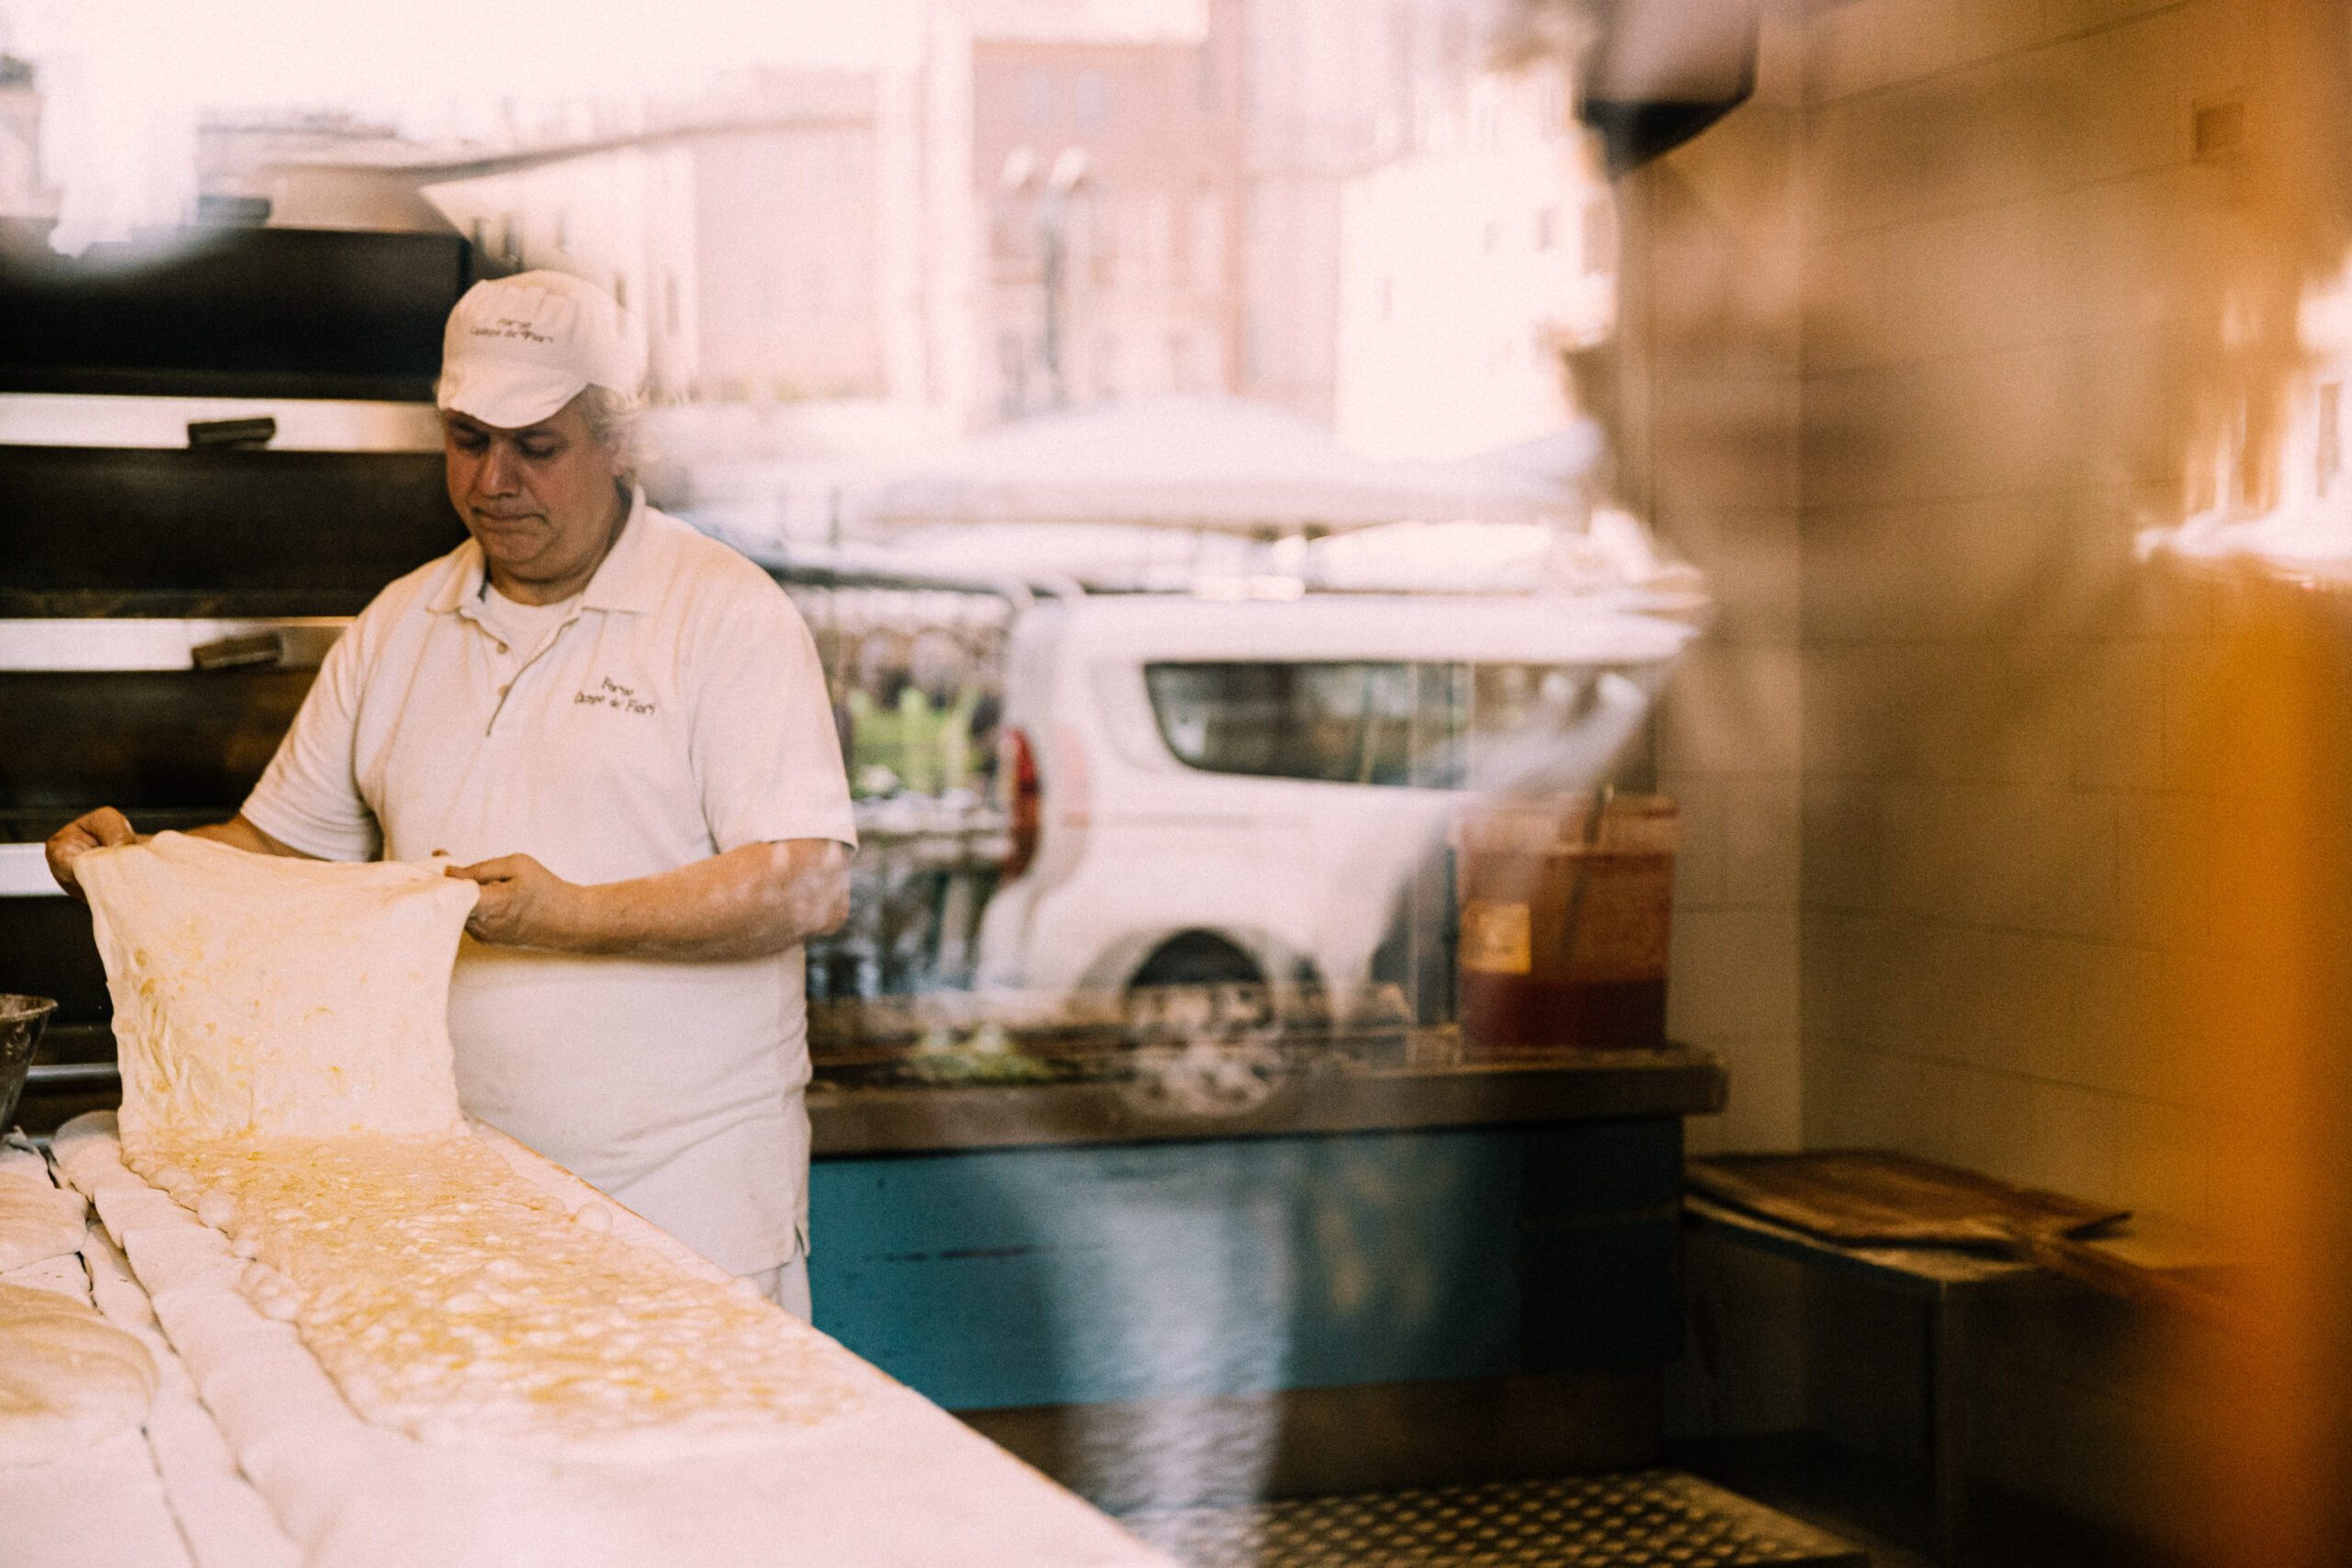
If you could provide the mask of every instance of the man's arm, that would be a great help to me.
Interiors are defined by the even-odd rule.
[[[90,850],[141,841],[153,835],[137,834],[123,813],[113,807],[99,807],[71,823],[46,840],[45,855],[52,875],[63,890],[78,899],[84,897],[73,863]],[[252,852],[306,859],[315,858],[288,845],[258,829],[240,812],[227,822],[187,829],[187,836],[208,839]]]
[[[738,960],[781,953],[808,937],[837,931],[849,910],[849,849],[831,840],[800,839],[750,844],[666,873],[623,882],[582,886],[561,880],[527,854],[505,856],[447,872],[481,885],[480,898],[466,928],[478,941],[571,953],[676,961]]]

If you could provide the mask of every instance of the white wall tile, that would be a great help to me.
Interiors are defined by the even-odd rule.
[[[1972,62],[2042,43],[2057,35],[2043,6],[2014,0],[1962,0],[1959,9],[1960,47],[1963,59]]]
[[[1879,1146],[1913,1147],[1909,1113],[1918,1103],[1908,1084],[1913,1064],[1907,1059],[1880,1052],[1853,1049],[1811,1038],[1804,1053],[1804,1085],[1803,1105],[1805,1145],[1814,1147]]]
[[[2243,94],[2247,85],[2246,56],[2249,36],[2241,0],[2193,0],[2181,9],[2183,93],[2192,103],[2231,97]]]
[[[2118,1108],[2119,1169],[2115,1201],[2145,1216],[2201,1230],[2211,1224],[2211,1135],[2206,1118],[2196,1111],[2171,1106],[2126,1101]]]
[[[1808,0],[1769,0],[1759,7],[1758,55],[1753,102],[1801,112],[1805,105],[1809,14],[1814,8]]]
[[[1808,375],[1860,367],[1898,357],[1885,326],[1883,290],[1888,268],[1885,254],[1888,236],[1883,231],[1868,230],[1817,239],[1805,249],[1801,259],[1802,356]]]
[[[1675,857],[1674,905],[1677,909],[1714,907],[1725,903],[1724,795],[1727,781],[1711,773],[1660,773],[1657,782],[1660,792],[1675,799],[1678,810],[1679,842]]]
[[[1658,477],[1659,525],[1670,532],[1681,529],[1690,515],[1708,513],[1771,516],[1795,507],[1800,496],[1798,450],[1801,402],[1792,362],[1778,373],[1674,377],[1659,389],[1652,409],[1659,437],[1674,454],[1674,460]]]
[[[1741,502],[1736,487],[1723,493],[1704,493],[1715,477],[1702,472],[1662,479],[1654,525],[1664,543],[1704,572],[1713,606],[1707,637],[1715,643],[1794,645],[1799,636],[1801,592],[1799,545],[1800,524],[1793,499],[1794,461],[1792,457],[1779,466],[1790,480],[1788,503],[1767,508]],[[1779,444],[1792,450],[1795,443],[1792,430]],[[1723,467],[1736,476],[1742,466],[1727,463]],[[1760,478],[1766,487],[1772,481],[1770,469]]]
[[[1993,1071],[2052,1080],[2063,1079],[2075,1053],[2078,1021],[2075,1010],[2086,944],[2038,934],[1962,928],[1954,940],[1962,955],[1945,999],[1963,1025],[1956,1055],[1963,1064]]]
[[[1809,769],[1802,780],[1804,838],[1801,870],[1804,903],[1809,914],[1869,909],[1878,903],[1882,879],[1879,873],[1881,832],[1876,791],[1871,784]]]
[[[1690,1119],[1686,1124],[1686,1149],[1694,1156],[1718,1152],[1790,1150],[1802,1145],[1804,1075],[1797,1036],[1793,1029],[1784,1035],[1754,1036],[1743,1035],[1702,1036],[1688,1041],[1717,1053],[1728,1068],[1729,1092],[1726,1109],[1717,1115]]]
[[[2173,950],[2208,942],[2211,936],[2212,862],[2215,852],[2212,804],[2205,795],[2183,792],[2133,792],[2118,795],[2118,937],[2126,942]]]
[[[1672,930],[1668,994],[1668,1032],[1679,1039],[1783,1038],[1793,1043],[1797,1036],[1798,954],[1796,909],[1787,908],[1677,908]]]
[[[1731,905],[1794,908],[1800,899],[1802,838],[1801,791],[1794,774],[1743,774],[1728,782],[1723,803],[1723,899]]]
[[[1883,81],[1886,66],[1887,0],[1833,0],[1817,10],[1808,29],[1807,96],[1816,104],[1878,86]]]
[[[2120,1184],[2121,1103],[2115,1097],[2059,1084],[2036,1082],[2028,1090],[2029,1122],[2015,1165],[2007,1171],[1996,1171],[2029,1184],[2100,1203],[2117,1201]]]
[[[1797,770],[1801,684],[1798,655],[1793,648],[1736,648],[1702,644],[1689,651],[1677,668],[1660,705],[1658,721],[1658,767],[1665,772],[1755,773],[1794,773]]]
[[[2153,791],[2164,784],[2165,682],[2164,649],[2153,639],[2077,645],[2064,670],[2072,716],[2069,782],[2085,789]]]
[[[1889,1010],[1917,993],[1896,981],[1905,971],[1880,917],[1814,906],[1805,910],[1802,932],[1802,1017],[1807,1047],[1845,1050],[1869,1046],[1884,1039],[1884,1021]]]
[[[1801,576],[1803,1132],[1814,1145],[1883,1145],[2192,1224],[2211,1212],[2216,1005],[2230,976],[2209,949],[2218,886],[2215,755],[2233,745],[2214,680],[2211,587],[2135,561],[2134,532],[2177,519],[2193,410],[2198,266],[2226,243],[2226,176],[2188,162],[2192,106],[2236,91],[2243,67],[2225,0],[1892,0],[1884,6],[1825,6],[1812,22],[1803,175],[1805,212]],[[2012,1382],[1994,1401],[2005,1479],[2132,1527],[2177,1535],[2182,1510],[2150,1494],[2183,1472],[2151,1433],[2154,1406],[2107,1385],[2104,1361],[2074,1381]]]
[[[1889,81],[1902,81],[1928,75],[1950,69],[1962,59],[1961,0],[1902,0],[1889,7],[1884,28],[1884,64]]]
[[[2046,1068],[2046,1075],[2078,1088],[2120,1097],[2160,1098],[2174,1090],[2176,1081],[2166,1068],[2166,1022],[2175,959],[2158,950],[2103,942],[2064,943],[2064,985],[2052,1000],[2059,1055]]]

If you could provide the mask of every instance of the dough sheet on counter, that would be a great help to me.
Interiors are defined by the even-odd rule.
[[[61,1168],[92,1201],[142,1284],[228,1446],[307,1563],[322,1568],[371,1568],[431,1561],[437,1568],[1169,1568],[1168,1562],[1088,1505],[1023,1466],[927,1402],[840,1350],[861,1379],[858,1408],[826,1423],[783,1428],[766,1444],[670,1459],[554,1461],[503,1450],[438,1447],[357,1418],[288,1325],[269,1320],[238,1287],[243,1265],[225,1237],[123,1166],[107,1118],[72,1122],[57,1138]],[[552,1196],[588,1190],[509,1140],[492,1134],[481,1139]],[[627,1246],[637,1219],[616,1213],[613,1232]]]
[[[446,1447],[494,1447],[556,1459],[668,1457],[769,1440],[783,1428],[818,1424],[854,1411],[871,1375],[854,1359],[742,1284],[703,1280],[568,1213],[469,1132],[437,1136],[150,1141],[132,1161],[248,1257],[237,1281],[266,1317],[290,1323],[355,1409],[373,1422]]]

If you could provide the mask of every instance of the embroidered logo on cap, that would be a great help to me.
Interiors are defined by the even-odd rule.
[[[524,290],[507,290],[498,313],[486,320],[478,320],[468,327],[468,334],[475,338],[528,342],[538,344],[552,344],[571,328],[578,313],[578,301],[550,290],[535,288]]]

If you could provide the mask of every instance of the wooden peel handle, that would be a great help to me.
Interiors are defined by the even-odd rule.
[[[2219,1325],[2233,1325],[2242,1318],[2241,1307],[2232,1298],[2168,1272],[2126,1260],[2084,1242],[2023,1225],[2007,1227],[2015,1257],[2106,1293]]]

